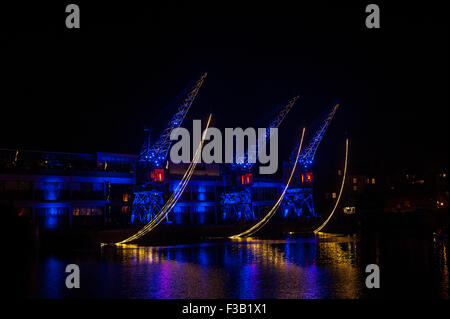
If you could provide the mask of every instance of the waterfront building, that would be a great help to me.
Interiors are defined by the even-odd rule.
[[[14,210],[19,216],[28,217],[38,226],[40,231],[47,231],[80,228],[109,228],[134,227],[139,225],[130,225],[134,190],[136,182],[136,168],[138,155],[108,153],[98,152],[94,154],[65,153],[36,151],[20,151],[8,149],[0,149],[0,205]],[[220,210],[220,201],[225,181],[218,164],[199,164],[185,191],[166,222],[178,224],[202,225],[226,223]],[[274,203],[284,188],[282,179],[255,178],[251,189],[253,209],[257,218],[263,215]],[[166,197],[174,190],[186,169],[186,164],[167,164],[166,175]]]

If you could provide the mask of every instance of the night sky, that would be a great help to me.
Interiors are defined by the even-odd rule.
[[[448,167],[448,93],[449,83],[448,20],[443,7],[429,2],[376,2],[381,8],[381,29],[366,29],[366,1],[354,6],[321,2],[316,5],[261,3],[245,6],[240,3],[217,2],[153,5],[105,2],[94,7],[90,2],[73,1],[81,6],[81,30],[65,29],[65,4],[44,4],[4,6],[0,9],[1,60],[0,113],[0,148],[13,148],[84,153],[100,151],[122,153],[138,153],[144,137],[143,127],[147,125],[159,133],[176,109],[169,103],[190,83],[207,70],[208,76],[186,120],[204,118],[212,110],[216,127],[265,126],[276,107],[298,94],[300,99],[280,129],[281,156],[287,158],[304,125],[312,129],[337,100],[341,105],[318,153],[318,165],[339,165],[346,137],[350,137],[353,168],[364,170],[422,169],[426,167]]]

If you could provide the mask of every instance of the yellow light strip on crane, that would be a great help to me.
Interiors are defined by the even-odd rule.
[[[183,192],[189,181],[195,169],[196,163],[201,153],[201,149],[204,140],[206,129],[204,134],[197,150],[194,156],[194,162],[191,164],[178,185],[175,191],[161,210],[155,218],[145,226],[137,233],[124,241],[119,243],[129,242],[139,238],[146,234],[156,227],[167,215],[173,208]],[[208,122],[207,127],[208,129],[211,118],[211,114]]]
[[[135,234],[122,241],[115,244],[118,245],[125,244],[140,238],[148,233],[160,224],[173,208],[174,207],[184,191],[195,169],[197,163],[201,155],[201,152],[205,137],[211,121],[212,114],[210,114],[205,130],[204,130],[200,144],[198,146],[192,161],[176,188],[174,192],[153,220],[146,225]]]
[[[275,205],[272,208],[266,215],[266,216],[262,219],[256,224],[249,229],[239,234],[230,237],[228,238],[234,239],[251,236],[265,226],[270,219],[275,213],[279,207],[282,201],[289,186],[295,171],[301,151],[302,147],[305,130],[303,127],[302,134],[300,144],[295,162],[289,178],[287,183],[283,191]]]
[[[204,140],[206,129],[204,134],[197,150],[194,156],[194,162],[191,164],[178,185],[175,191],[154,219],[150,222],[134,235],[117,244],[122,244],[138,239],[152,230],[162,221],[173,208],[183,192],[193,173],[195,169],[196,163],[201,153],[201,149]],[[207,124],[207,129],[209,125],[211,118],[211,114]]]
[[[186,183],[186,178],[188,177],[191,170],[192,162],[191,164],[180,182],[177,186],[174,193],[171,196],[154,219],[146,225],[134,235],[116,244],[121,244],[129,242],[137,239],[141,237],[146,234],[153,229],[155,224],[161,221],[159,217],[166,216],[166,212],[169,213],[169,208],[173,202],[174,204],[176,198],[178,198],[177,194],[183,191],[184,189],[183,185],[187,184]]]
[[[339,194],[334,207],[331,213],[328,218],[324,221],[324,223],[315,230],[314,231],[315,234],[319,232],[325,227],[333,215],[340,201],[341,196],[343,191],[346,177],[347,165],[348,161],[349,145],[348,139],[346,139],[346,151],[344,169],[343,178]]]

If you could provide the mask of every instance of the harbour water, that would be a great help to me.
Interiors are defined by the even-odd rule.
[[[253,298],[351,298],[448,298],[448,278],[447,247],[442,243],[428,239],[370,237],[365,239],[354,235],[327,235],[323,234],[273,240],[257,239],[208,241],[191,244],[153,247],[126,246],[113,248],[105,247],[96,250],[61,252],[49,254],[40,254],[25,264],[19,292],[20,296],[35,298]],[[72,263],[80,266],[80,289],[67,289],[65,285],[65,267]],[[381,287],[377,289],[368,289],[365,284],[365,266],[375,263],[379,266]]]

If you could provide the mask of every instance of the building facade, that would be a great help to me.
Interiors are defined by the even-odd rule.
[[[87,154],[32,151],[20,151],[8,149],[0,149],[0,206],[12,208],[20,216],[28,217],[43,231],[48,231],[81,228],[110,228],[133,227],[130,222],[136,176],[137,155],[106,153]],[[220,202],[224,181],[218,164],[199,164],[185,191],[169,216],[167,222],[178,224],[203,225],[227,223],[221,211]],[[282,180],[255,179],[251,188],[253,209],[257,219],[269,210],[283,190]],[[185,171],[183,164],[173,165],[167,164],[167,186],[166,197],[172,193]]]

